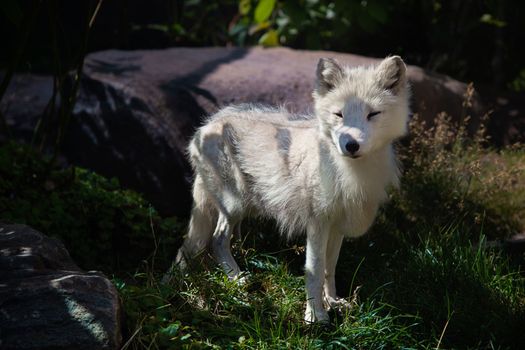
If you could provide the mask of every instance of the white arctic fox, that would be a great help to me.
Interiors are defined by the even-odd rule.
[[[256,215],[274,218],[283,232],[289,235],[306,232],[306,262],[305,266],[307,299],[305,321],[329,321],[325,303],[330,307],[345,307],[347,302],[337,296],[335,288],[335,269],[343,238],[363,235],[372,224],[379,206],[387,197],[385,190],[390,184],[397,185],[399,174],[392,142],[406,133],[409,110],[409,91],[406,74],[406,66],[399,56],[385,58],[378,66],[352,68],[342,67],[333,59],[320,59],[317,68],[316,86],[313,95],[315,106],[315,116],[295,116],[284,110],[248,105],[226,107],[211,117],[196,132],[189,146],[189,153],[195,174],[193,189],[194,205],[187,235],[177,257],[179,265],[209,248],[213,257],[231,278],[237,278],[241,272],[230,251],[231,234],[245,216]]]

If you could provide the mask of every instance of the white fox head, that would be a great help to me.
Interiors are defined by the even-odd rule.
[[[367,155],[389,144],[406,133],[409,111],[409,91],[406,74],[406,67],[402,59],[398,56],[393,56],[385,59],[377,66],[352,68],[342,67],[333,59],[320,59],[317,68],[317,74],[316,87],[313,94],[316,114],[319,119],[322,133],[329,137],[341,155],[356,158]]]

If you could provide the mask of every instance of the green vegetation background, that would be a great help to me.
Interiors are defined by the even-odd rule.
[[[523,62],[525,35],[523,20],[525,13],[525,2],[514,0],[466,0],[458,1],[436,0],[420,1],[412,0],[154,0],[146,2],[139,0],[103,1],[87,48],[88,52],[111,48],[124,49],[161,48],[173,46],[278,45],[302,49],[324,49],[380,57],[395,53],[401,55],[409,63],[447,74],[461,80],[474,81],[478,87],[482,84],[488,88],[507,89],[522,91],[525,87],[525,66]],[[39,7],[32,26],[36,29],[27,38],[28,46],[19,69],[34,72],[53,72],[53,43],[58,42],[57,54],[61,57],[64,66],[74,66],[78,51],[83,45],[81,38],[92,11],[99,0],[82,1],[34,0],[3,0],[0,5],[0,35],[3,39],[3,48],[0,52],[0,67],[8,67],[28,25],[30,11]]]

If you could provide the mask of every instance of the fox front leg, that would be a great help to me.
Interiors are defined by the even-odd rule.
[[[306,290],[307,301],[305,315],[305,320],[307,323],[320,322],[329,322],[329,316],[323,304],[323,285],[325,273],[326,259],[326,251],[328,239],[328,232],[319,228],[318,225],[310,224],[307,229],[306,260],[305,268]]]
[[[326,261],[324,281],[324,298],[325,302],[330,309],[341,311],[347,310],[351,308],[351,304],[343,298],[338,297],[336,292],[335,277],[336,266],[340,251],[344,236],[337,232],[331,232],[328,240],[326,254]]]

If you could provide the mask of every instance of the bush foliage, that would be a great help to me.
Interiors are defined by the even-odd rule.
[[[230,34],[237,44],[259,44],[267,46],[282,45],[305,49],[324,49],[383,57],[393,53],[402,55],[408,62],[444,72],[459,78],[500,84],[512,82],[509,87],[519,89],[523,81],[522,73],[523,65],[510,54],[515,46],[516,35],[522,37],[519,13],[523,15],[525,8],[522,4],[509,1],[473,1],[451,2],[436,0],[429,1],[403,0],[317,0],[311,1],[239,0],[239,17],[235,17],[230,24]]]
[[[15,143],[9,143],[0,147],[0,206],[1,220],[11,222],[27,224],[44,233],[62,240],[76,262],[82,267],[88,269],[97,268],[107,272],[132,268],[136,268],[141,260],[148,258],[156,247],[160,257],[166,248],[173,255],[178,238],[173,231],[179,227],[175,219],[162,219],[152,207],[137,193],[121,189],[116,179],[107,179],[87,170],[75,167],[59,168],[48,159],[27,146]]]
[[[174,46],[261,45],[269,46],[280,45],[303,49],[324,49],[380,57],[392,54],[400,54],[410,63],[452,75],[457,78],[481,82],[522,91],[525,85],[524,68],[520,54],[525,37],[522,24],[525,13],[525,2],[502,0],[474,1],[360,0],[158,0],[147,3],[137,0],[124,1],[103,1],[89,40],[89,52],[110,48],[129,49],[162,48]],[[21,58],[20,69],[53,71],[52,53],[59,57],[64,67],[76,66],[75,56],[82,44],[83,29],[97,1],[85,1],[81,3],[49,1],[41,4],[28,40],[28,53]],[[3,0],[0,4],[0,35],[4,40],[4,50],[0,51],[0,67],[8,65],[23,40],[29,14],[39,5],[38,1]]]

